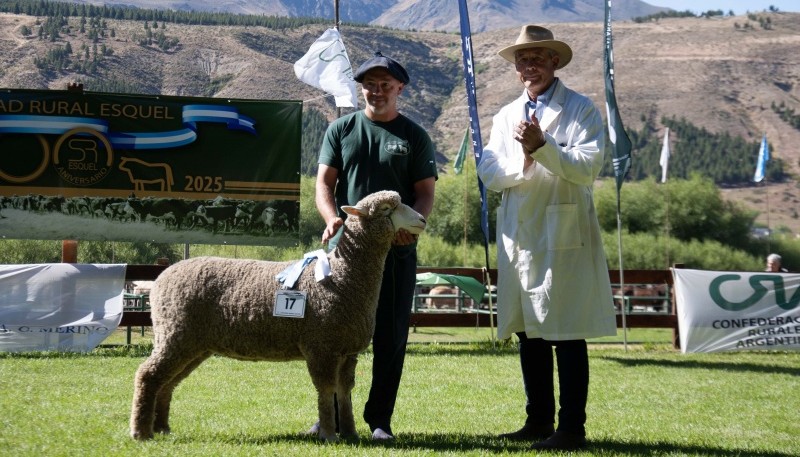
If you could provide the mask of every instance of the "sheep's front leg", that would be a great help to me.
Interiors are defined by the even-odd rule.
[[[337,381],[337,370],[340,363],[340,359],[329,354],[317,357],[310,356],[307,361],[307,367],[318,394],[318,408],[319,426],[318,437],[323,440],[328,441],[338,441],[335,428],[335,418],[334,397]]]
[[[337,388],[337,393],[340,435],[349,439],[357,439],[358,435],[355,424],[351,398],[351,392],[355,384],[355,371],[357,363],[357,355],[350,355],[345,357],[339,369]]]

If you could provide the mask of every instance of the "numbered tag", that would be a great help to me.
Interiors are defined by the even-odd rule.
[[[279,290],[276,295],[273,316],[280,317],[303,318],[305,309],[306,299],[306,291],[284,290]]]

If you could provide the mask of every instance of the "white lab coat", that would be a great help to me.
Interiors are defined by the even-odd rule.
[[[603,164],[604,131],[602,118],[590,99],[569,89],[556,79],[557,85],[541,116],[540,125],[545,132],[546,143],[533,154],[536,163],[525,172],[522,145],[513,138],[513,129],[524,116],[523,108],[528,99],[526,94],[502,108],[494,118],[489,143],[484,149],[478,168],[478,173],[486,188],[503,193],[501,206],[497,209],[498,281],[498,336],[505,339],[517,332],[525,332],[528,337],[555,341],[591,338],[616,334],[616,323],[607,265],[594,204],[592,186]]]

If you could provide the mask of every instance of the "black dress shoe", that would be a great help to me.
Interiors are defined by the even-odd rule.
[[[531,446],[531,449],[538,450],[575,450],[583,448],[587,445],[585,436],[577,434],[561,431],[557,431],[548,438],[543,441],[535,443]]]
[[[550,437],[554,432],[554,428],[552,424],[542,425],[526,424],[522,428],[514,432],[500,434],[498,437],[515,441],[538,441]]]

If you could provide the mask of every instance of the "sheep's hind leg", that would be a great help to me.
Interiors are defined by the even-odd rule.
[[[355,384],[355,371],[357,363],[357,355],[351,355],[345,357],[339,368],[337,387],[337,393],[340,437],[351,439],[358,439],[358,434],[356,430],[351,397],[351,392]]]
[[[154,433],[170,434],[169,419],[169,415],[172,396],[173,392],[177,385],[187,377],[201,364],[211,356],[210,352],[200,355],[189,363],[183,371],[182,371],[170,381],[162,387],[157,396],[156,403],[154,429]]]
[[[177,350],[168,355],[155,352],[138,367],[134,381],[134,391],[130,421],[130,433],[132,438],[139,440],[145,440],[153,438],[156,418],[156,410],[169,411],[169,405],[159,405],[159,401],[169,401],[171,397],[171,389],[166,396],[161,396],[162,389],[171,384],[176,377],[180,374],[197,358],[197,354],[182,354]],[[161,429],[169,429],[168,425],[165,420],[159,420]]]

